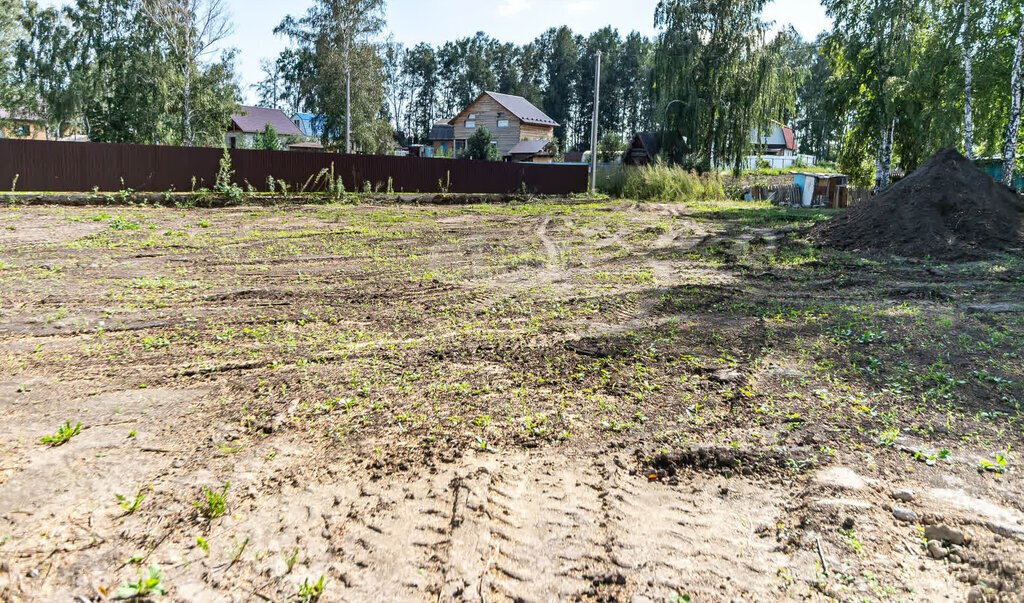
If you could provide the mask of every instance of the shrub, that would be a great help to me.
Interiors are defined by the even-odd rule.
[[[611,163],[621,156],[624,150],[624,145],[620,135],[612,132],[608,132],[598,141],[598,154],[600,162]]]
[[[494,161],[500,161],[501,157],[500,152],[492,142],[492,138],[490,133],[485,127],[480,126],[468,140],[464,157],[470,159]]]
[[[658,163],[640,167],[622,166],[602,171],[598,179],[598,189],[611,196],[645,201],[649,200],[671,202],[724,199],[724,193],[721,182],[716,173],[709,173],[702,176],[680,167]]]
[[[239,199],[242,195],[243,191],[240,187],[232,182],[233,177],[235,172],[232,168],[231,158],[228,149],[224,148],[215,182],[214,191],[219,194],[230,199],[235,200]]]
[[[267,123],[262,133],[257,133],[253,139],[253,149],[258,150],[266,150],[277,151],[282,149],[282,143],[274,127],[269,123]]]

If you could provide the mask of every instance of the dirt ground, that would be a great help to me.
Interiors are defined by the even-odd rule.
[[[566,201],[484,206],[309,206],[225,209],[0,207],[0,601],[102,601],[159,567],[154,599],[174,601],[731,601],[797,600],[1018,601],[1024,592],[1024,489],[1020,477],[1024,382],[1024,259],[1008,256],[957,264],[823,250],[807,243],[807,228],[828,215],[755,204],[677,205]],[[39,442],[62,426],[73,435],[64,444]]]

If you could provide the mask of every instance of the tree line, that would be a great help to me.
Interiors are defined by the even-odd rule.
[[[603,155],[636,131],[660,131],[664,159],[701,170],[735,165],[755,148],[750,133],[782,122],[795,128],[801,152],[832,162],[859,182],[885,185],[894,166],[911,171],[939,147],[956,146],[970,156],[999,156],[1012,167],[1018,162],[1024,51],[1024,0],[821,0],[835,25],[812,41],[803,40],[792,27],[778,28],[763,19],[766,0],[661,0],[652,16],[658,33],[652,38],[607,27],[584,36],[565,26],[552,28],[525,45],[502,42],[482,33],[437,45],[405,46],[386,37],[385,0],[316,0],[305,13],[287,16],[273,31],[291,42],[281,55],[263,63],[263,78],[254,88],[262,104],[321,116],[323,141],[334,146],[349,129],[354,147],[363,152],[386,152],[399,143],[427,141],[432,124],[451,118],[485,90],[524,96],[562,125],[555,132],[562,150],[587,150],[592,112],[594,54],[602,52],[600,130]],[[64,9],[41,8],[32,0],[0,0],[0,10],[15,17],[0,21],[0,106],[41,116],[54,136],[76,128],[98,141],[220,145],[228,117],[242,97],[232,51],[213,52],[232,30],[222,0],[79,0]]]
[[[0,106],[16,114],[34,115],[44,122],[48,137],[57,138],[72,131],[83,132],[93,141],[181,144],[188,145],[218,141],[223,145],[224,119],[237,105],[241,93],[235,74],[235,51],[216,54],[213,48],[231,33],[231,25],[222,0],[80,0],[64,8],[41,7],[34,1],[0,0],[5,19],[0,24]]]

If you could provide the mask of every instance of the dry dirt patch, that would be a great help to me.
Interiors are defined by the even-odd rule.
[[[3,216],[16,230],[49,235],[0,239],[0,594],[3,600],[101,600],[157,565],[169,600],[296,600],[314,596],[323,576],[322,600],[746,600],[782,599],[1013,600],[1022,590],[1022,488],[1019,480],[1024,316],[1014,304],[1022,297],[1024,265],[1014,256],[941,264],[824,250],[812,246],[805,231],[826,216],[753,204],[681,206],[545,202],[496,206],[308,206],[212,210],[18,207]],[[61,446],[39,443],[68,423],[82,429]],[[221,515],[206,493],[226,493]]]

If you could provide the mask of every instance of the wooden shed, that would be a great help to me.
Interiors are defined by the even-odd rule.
[[[660,151],[660,135],[656,132],[640,132],[635,134],[629,146],[623,156],[622,163],[625,165],[639,166],[652,164]]]
[[[795,188],[799,189],[801,197],[801,206],[808,207],[844,208],[848,206],[848,177],[840,174],[827,174],[800,172],[793,172],[793,184]]]

